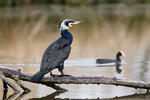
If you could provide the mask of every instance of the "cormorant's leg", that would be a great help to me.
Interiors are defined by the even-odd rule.
[[[50,72],[50,76],[55,77],[68,76],[72,76],[70,75],[65,75],[63,72],[64,67],[64,63],[62,63],[57,67],[58,69],[61,73],[61,75],[54,74],[53,75],[51,70]]]
[[[64,63],[61,63],[58,67],[57,65],[58,70],[62,73],[60,74],[62,75],[52,74],[52,71],[50,71],[50,76],[55,77],[65,76],[64,75],[63,71],[64,67]]]
[[[63,73],[64,65],[64,63],[60,64],[60,66],[58,68],[58,69],[61,73],[60,77],[61,76],[70,76],[72,75],[67,75]]]
[[[58,70],[61,72],[61,76],[63,76],[64,75],[63,71],[64,67],[64,63],[62,63],[58,66]]]

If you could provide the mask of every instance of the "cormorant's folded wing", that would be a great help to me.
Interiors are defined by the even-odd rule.
[[[61,64],[59,63],[64,62],[64,60],[68,58],[70,51],[71,47],[70,49],[70,46],[68,46],[64,48],[63,47],[68,43],[67,39],[63,38],[59,38],[58,40],[54,42],[48,47],[44,53],[41,64],[42,68],[41,66],[41,70],[45,70],[45,71],[50,69],[54,69],[53,68],[58,66],[58,64]]]

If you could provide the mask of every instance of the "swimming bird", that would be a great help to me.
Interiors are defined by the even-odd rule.
[[[122,51],[118,51],[120,52],[117,52],[116,57],[116,59],[96,59],[96,63],[100,64],[111,63],[121,63],[121,59],[120,56],[125,56],[125,55]]]
[[[40,71],[34,74],[29,80],[31,82],[39,82],[44,76],[46,74],[50,72],[50,75],[53,76],[58,76],[53,74],[52,75],[52,70],[56,68],[61,72],[61,76],[62,76],[66,75],[63,72],[64,66],[64,62],[69,56],[71,49],[71,45],[73,40],[73,36],[72,35],[68,30],[68,29],[73,26],[72,25],[81,23],[83,21],[75,21],[71,19],[66,19],[62,21],[59,26],[60,31],[61,35],[61,37],[59,38],[50,45],[48,47],[45,51],[42,58],[40,67]]]

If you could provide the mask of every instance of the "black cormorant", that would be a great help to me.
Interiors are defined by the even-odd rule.
[[[43,76],[49,72],[51,76],[55,76],[51,71],[56,68],[61,72],[61,76],[64,76],[63,70],[64,68],[64,62],[68,57],[70,53],[71,49],[71,45],[73,40],[72,34],[69,32],[68,31],[69,28],[72,27],[73,24],[78,24],[82,21],[76,21],[69,19],[65,19],[65,20],[61,22],[59,26],[61,34],[61,37],[59,38],[50,45],[48,47],[45,51],[43,55],[40,67],[40,71],[36,73],[31,77],[29,81],[34,82],[39,82],[43,77]]]
[[[119,51],[116,55],[116,59],[96,59],[96,63],[100,64],[109,63],[121,63],[120,55],[121,56],[125,56],[125,54],[121,51]]]

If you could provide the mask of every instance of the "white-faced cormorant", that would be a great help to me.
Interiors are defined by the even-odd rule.
[[[60,71],[62,76],[64,76],[63,70],[64,68],[64,62],[68,57],[70,53],[71,49],[71,45],[73,40],[72,34],[69,32],[68,31],[69,28],[72,27],[73,24],[78,24],[82,21],[76,21],[69,19],[65,19],[65,20],[61,22],[59,26],[61,34],[61,37],[57,40],[55,41],[50,45],[48,47],[45,51],[43,55],[40,67],[40,71],[36,73],[31,77],[29,81],[34,82],[39,82],[43,77],[43,76],[49,72],[50,72],[51,77],[52,76],[54,76],[51,71],[56,68]]]
[[[96,59],[96,63],[100,64],[109,63],[121,63],[120,55],[121,56],[125,56],[125,54],[121,51],[119,51],[116,55],[116,59]]]

